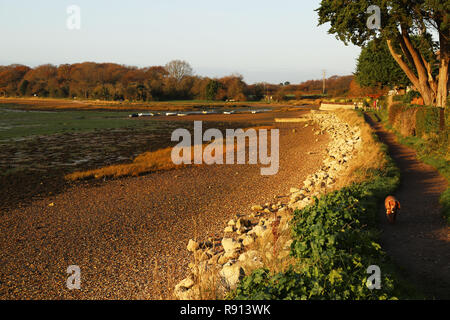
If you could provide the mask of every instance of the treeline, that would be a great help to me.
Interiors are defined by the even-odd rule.
[[[298,85],[292,85],[287,82],[277,85],[260,83],[249,85],[245,83],[241,75],[232,75],[215,79],[193,75],[192,69],[188,63],[184,61],[175,60],[164,66],[156,66],[141,68],[110,63],[100,63],[88,62],[55,66],[50,64],[43,65],[32,68],[22,65],[0,66],[0,96],[19,96],[28,97],[32,96],[57,98],[92,99],[122,101],[150,101],[189,100],[196,99],[200,100],[235,101],[245,101],[249,100],[258,101],[266,98],[273,100],[286,100],[292,98],[298,98],[306,94],[317,94],[322,93],[322,80],[310,80]],[[327,79],[328,94],[341,95],[347,93],[353,76],[339,77],[335,76]]]
[[[307,95],[322,95],[324,87],[322,78],[317,80],[309,80],[296,85],[287,83],[274,86],[271,87],[271,91],[276,100],[295,99]],[[354,75],[342,76],[338,76],[334,75],[334,76],[327,78],[325,82],[325,93],[329,96],[343,96],[348,94],[350,89],[351,83],[354,78]]]

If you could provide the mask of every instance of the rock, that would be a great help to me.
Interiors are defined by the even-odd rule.
[[[190,289],[185,291],[183,291],[175,292],[176,297],[180,300],[187,301],[198,300],[200,296],[200,289],[197,287],[195,286]]]
[[[302,193],[298,192],[299,193],[295,193],[291,195],[290,200],[293,202],[300,200],[301,200],[306,196]]]
[[[234,251],[236,252],[232,252],[224,253],[223,257],[225,257],[223,258],[228,260],[226,261],[235,260],[239,257],[240,251]]]
[[[247,228],[251,226],[251,221],[246,219],[241,218],[236,222],[236,226],[237,230],[241,230],[243,228]]]
[[[243,243],[244,246],[247,247],[251,245],[255,242],[254,237],[250,235],[249,235],[245,237],[242,243]]]
[[[220,255],[217,261],[219,265],[223,265],[229,262],[232,258],[233,257],[230,257],[224,254]]]
[[[247,233],[249,229],[245,227],[242,227],[235,232],[239,235],[243,235]]]
[[[307,188],[311,187],[313,185],[313,181],[312,183],[311,179],[308,179],[304,181],[304,186]]]
[[[248,234],[254,234],[258,237],[261,237],[267,228],[266,227],[261,225],[258,225],[251,229]]]
[[[178,284],[177,283],[176,288],[180,288],[189,289],[194,286],[195,283],[194,282],[191,278],[187,278],[183,280]]]
[[[240,263],[241,261],[241,265],[246,273],[248,275],[251,271],[264,267],[264,265],[261,257],[260,256],[259,252],[255,250],[251,250],[240,255],[239,260]]]
[[[263,209],[263,207],[259,205],[255,205],[251,207],[251,210],[254,211],[262,211]]]
[[[238,260],[241,262],[244,262],[248,260],[261,260],[261,258],[258,251],[254,250],[250,250],[250,251],[245,252],[240,255]]]
[[[187,278],[178,283],[175,287],[174,293],[176,297],[180,300],[193,300],[197,298],[199,293],[199,289],[198,288],[194,288],[194,282],[191,278]]]
[[[237,285],[241,279],[245,276],[245,272],[240,263],[230,264],[232,263],[228,263],[226,264],[225,264],[220,272],[220,275],[226,283],[228,287],[232,290],[236,289]]]
[[[225,233],[230,233],[234,232],[234,227],[232,226],[227,226],[224,230]]]
[[[222,241],[222,245],[226,254],[234,253],[242,248],[242,244],[239,242],[231,238],[224,238]]]
[[[300,192],[300,189],[296,188],[290,188],[290,193],[296,193]]]
[[[199,249],[199,244],[195,241],[191,239],[190,239],[188,244],[187,246],[187,250],[190,252],[194,252]]]

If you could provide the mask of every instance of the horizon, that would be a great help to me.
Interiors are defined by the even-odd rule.
[[[140,68],[165,64],[174,59],[189,61],[197,76],[217,78],[237,73],[243,76],[245,81],[250,84],[261,82],[276,83],[299,83],[309,80],[321,79],[324,69],[328,78],[334,75],[344,76],[353,74],[360,48],[352,45],[346,46],[327,33],[327,26],[318,27],[317,14],[314,9],[318,7],[320,1],[308,1],[302,2],[286,0],[276,4],[266,1],[240,3],[235,0],[219,5],[200,0],[187,3],[178,0],[164,1],[155,0],[149,3],[139,0],[123,5],[116,1],[90,3],[84,0],[57,2],[52,0],[36,3],[25,0],[10,2],[0,0],[1,37],[6,45],[0,55],[0,65],[21,64],[31,67],[46,64],[60,65],[86,62],[113,63]],[[81,10],[81,30],[69,30],[65,23],[70,15],[65,11],[69,5],[77,5]],[[28,39],[25,47],[22,39]],[[146,12],[155,12],[148,17]]]

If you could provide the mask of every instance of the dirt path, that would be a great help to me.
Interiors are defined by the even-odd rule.
[[[260,166],[236,165],[191,167],[173,171],[156,173],[141,177],[121,179],[93,185],[77,185],[61,194],[45,197],[24,206],[17,205],[1,213],[0,224],[0,299],[149,299],[172,298],[169,293],[176,283],[185,277],[190,257],[186,249],[189,238],[204,239],[209,236],[223,236],[223,230],[228,220],[238,213],[249,213],[251,205],[288,199],[274,199],[274,195],[288,195],[290,187],[301,185],[307,175],[318,170],[326,153],[327,135],[315,136],[311,127],[305,128],[299,124],[280,124],[280,172],[274,176],[260,176]],[[67,268],[71,265],[78,265],[81,269],[81,290],[70,291],[66,288]]]
[[[402,208],[397,224],[393,226],[388,224],[384,211],[379,213],[382,227],[382,243],[386,251],[405,272],[405,277],[419,288],[428,298],[445,299],[450,299],[450,229],[446,224],[441,214],[439,202],[440,194],[447,188],[447,182],[434,168],[419,161],[414,150],[398,143],[394,134],[385,130],[380,123],[375,123],[369,120],[382,142],[389,146],[389,152],[401,171],[401,186],[395,195],[401,203]]]

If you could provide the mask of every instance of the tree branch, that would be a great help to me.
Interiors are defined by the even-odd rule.
[[[403,60],[401,55],[395,52],[395,51],[392,44],[392,40],[388,39],[387,42],[389,50],[394,59],[405,73],[414,86],[419,87],[419,80],[412,70],[409,67]]]
[[[426,68],[420,54],[416,48],[413,45],[410,38],[408,33],[404,27],[401,27],[401,31],[402,39],[403,39],[406,46],[411,55],[418,74],[419,79],[420,79],[425,76],[427,76]]]

